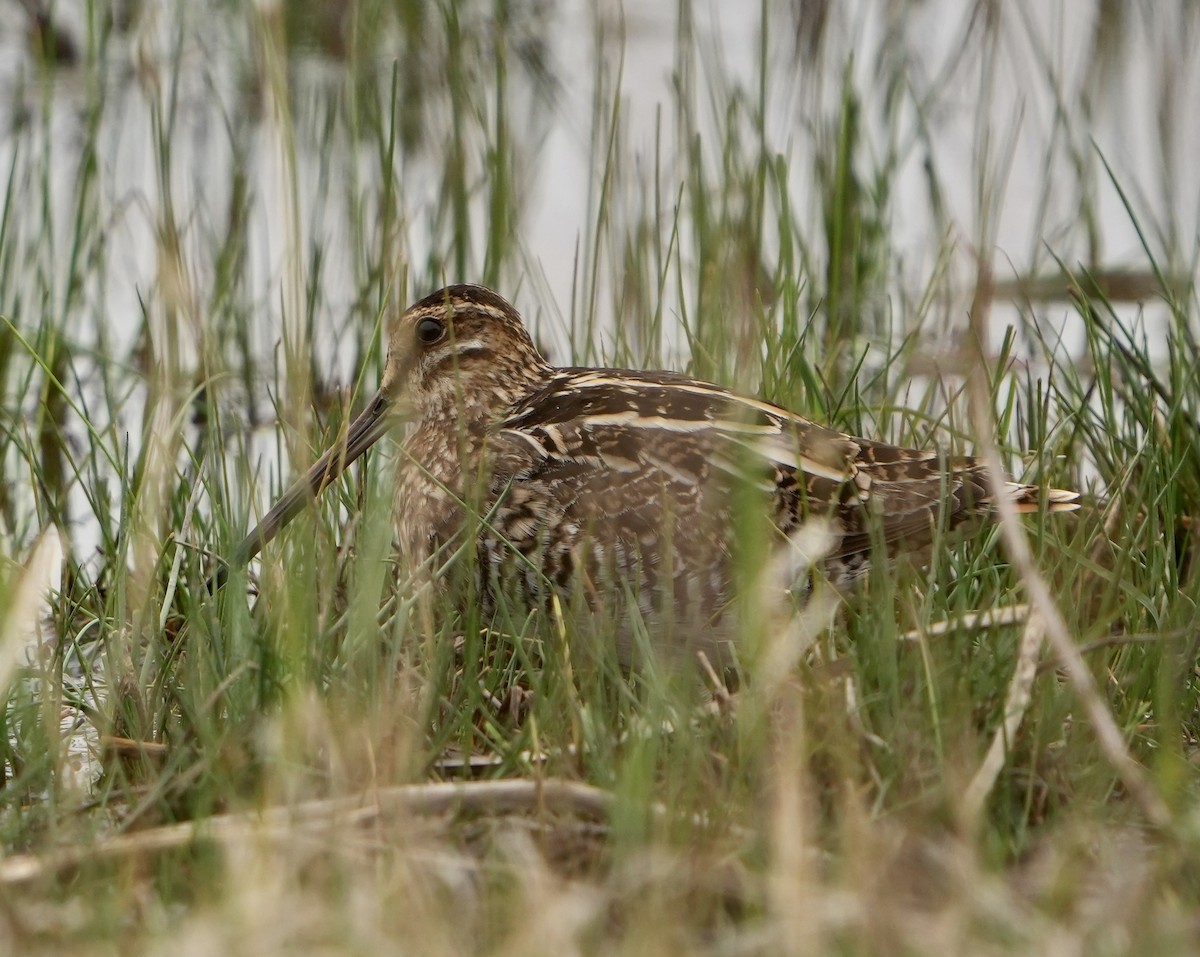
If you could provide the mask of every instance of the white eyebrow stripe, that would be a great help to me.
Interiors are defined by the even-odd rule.
[[[452,307],[451,314],[457,311],[466,312],[475,312],[484,314],[491,318],[503,320],[510,320],[514,317],[511,312],[500,309],[496,307],[476,302],[472,302],[467,305]]]
[[[519,319],[513,312],[480,302],[471,301],[447,302],[443,301],[428,306],[423,310],[411,310],[410,314],[416,319],[429,316],[447,321],[453,321],[453,317],[457,314],[475,313],[482,314],[490,318],[511,322],[514,318]]]

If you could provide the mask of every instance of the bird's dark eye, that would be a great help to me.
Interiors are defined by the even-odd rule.
[[[444,322],[436,317],[427,316],[418,320],[416,324],[416,334],[420,343],[427,346],[434,344],[442,338],[445,332]]]

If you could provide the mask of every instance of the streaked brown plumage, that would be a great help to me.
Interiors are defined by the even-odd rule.
[[[733,551],[744,525],[760,519],[766,535],[781,540],[810,515],[829,515],[839,538],[824,567],[835,584],[851,581],[868,569],[874,548],[890,554],[929,546],[940,515],[952,526],[991,511],[987,477],[979,463],[857,438],[830,430],[772,404],[737,395],[710,383],[669,372],[550,367],[539,355],[513,306],[483,286],[455,285],[434,293],[407,309],[394,327],[381,388],[338,446],[328,452],[284,496],[239,547],[235,561],[247,561],[295,514],[399,419],[414,425],[403,443],[396,501],[400,557],[412,565],[455,543],[471,526],[486,585],[510,580],[531,603],[545,599],[549,589],[631,593],[651,619],[696,631],[716,622],[733,595]],[[1020,511],[1076,509],[1077,493],[1008,483],[1009,495]],[[469,502],[479,520],[467,523]]]

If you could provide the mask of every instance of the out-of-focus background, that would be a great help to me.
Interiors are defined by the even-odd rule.
[[[1195,948],[1196,516],[1200,508],[1196,272],[1200,223],[1200,7],[1189,0],[764,0],[760,3],[389,0],[330,2],[3,0],[0,32],[0,885],[0,951],[217,951],[617,952],[1191,953]],[[521,631],[479,649],[445,624],[440,644],[412,624],[403,591],[389,593],[363,529],[388,526],[386,450],[332,493],[311,535],[255,565],[237,596],[208,599],[204,578],[377,383],[390,318],[416,297],[455,281],[486,282],[516,304],[553,362],[683,368],[858,433],[898,442],[976,448],[963,383],[984,364],[999,450],[1013,473],[1086,492],[1080,517],[1032,526],[1033,558],[1091,675],[1093,693],[1029,636],[1044,618],[993,533],[875,589],[749,708],[714,706],[700,716],[659,688],[596,692],[520,656]],[[182,849],[163,836],[168,825],[421,780],[565,777],[615,801],[604,821],[496,813],[261,832],[242,819]],[[1024,654],[1037,670],[1030,699],[1012,700],[1013,663]]]

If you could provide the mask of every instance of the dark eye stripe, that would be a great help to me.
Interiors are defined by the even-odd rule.
[[[492,349],[488,346],[476,341],[468,341],[454,346],[447,346],[446,351],[433,361],[429,374],[435,375],[452,374],[465,360],[479,360],[492,355]]]

